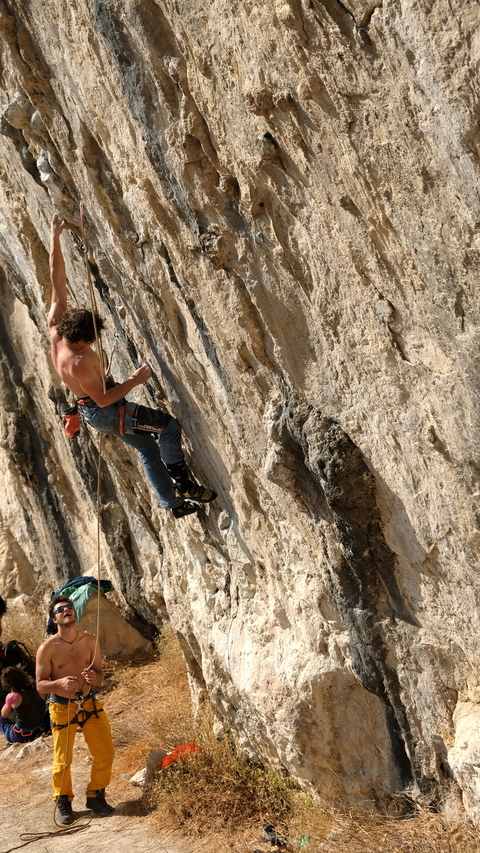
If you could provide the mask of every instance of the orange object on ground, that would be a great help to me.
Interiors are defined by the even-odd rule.
[[[197,753],[201,751],[201,747],[195,744],[183,744],[177,748],[176,748],[166,755],[162,762],[162,769],[165,769],[179,759],[190,753]]]

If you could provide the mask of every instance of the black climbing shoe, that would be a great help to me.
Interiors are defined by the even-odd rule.
[[[171,509],[173,516],[178,519],[198,511],[198,507],[194,504],[188,501],[184,501],[180,506]]]
[[[94,811],[98,816],[104,817],[109,815],[114,812],[114,808],[107,803],[105,797],[105,789],[100,789],[95,792],[95,797],[87,797],[86,804],[86,808]]]
[[[190,474],[184,460],[176,463],[166,465],[169,474],[179,491],[183,493],[191,483],[191,479]]]
[[[58,824],[65,825],[73,824],[74,820],[71,803],[69,799],[68,795],[61,795],[57,798],[56,807],[56,820]]]
[[[179,493],[188,500],[197,501],[203,503],[207,503],[213,501],[218,496],[211,488],[198,485],[192,482],[190,482],[186,490],[179,489]]]

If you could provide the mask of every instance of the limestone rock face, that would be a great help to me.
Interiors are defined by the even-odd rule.
[[[86,431],[71,442],[63,434],[58,412],[70,402],[49,361],[45,316],[49,303],[48,247],[50,218],[57,209],[78,232],[79,201],[86,205],[96,293],[107,321],[106,350],[115,349],[113,372],[120,381],[148,359],[155,379],[131,398],[148,405],[164,404],[183,424],[187,457],[196,476],[219,491],[217,503],[178,523],[159,508],[134,454],[109,437],[102,462],[101,541],[103,566],[138,622],[160,624],[167,614],[181,639],[196,696],[208,692],[219,720],[236,730],[250,753],[283,767],[321,795],[363,804],[406,793],[432,803],[444,800],[446,786],[460,786],[473,816],[477,739],[466,756],[457,705],[476,705],[479,696],[478,577],[480,491],[479,308],[475,287],[480,247],[478,99],[479,9],[475,0],[344,0],[130,0],[71,0],[0,0],[1,71],[0,178],[1,409],[0,414],[0,576],[4,595],[39,596],[96,561],[96,468],[98,437]],[[63,240],[72,303],[88,304],[83,259],[67,231]]]

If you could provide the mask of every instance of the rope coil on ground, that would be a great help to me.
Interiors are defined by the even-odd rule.
[[[67,835],[72,835],[86,829],[90,826],[91,821],[90,818],[86,824],[77,824],[74,826],[56,831],[53,831],[41,833],[23,833],[19,836],[21,840],[25,839],[24,843],[7,849],[0,853],[11,853],[24,847],[31,843],[44,839],[59,837]]]

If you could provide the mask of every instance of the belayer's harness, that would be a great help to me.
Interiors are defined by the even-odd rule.
[[[97,708],[96,703],[96,697],[93,691],[90,691],[88,695],[84,696],[81,690],[77,690],[75,696],[75,700],[71,700],[53,693],[49,695],[49,701],[68,706],[71,702],[75,702],[77,709],[75,714],[67,723],[63,724],[51,723],[52,729],[60,730],[67,727],[72,724],[77,724],[81,729],[91,717],[95,716],[98,720],[99,712],[103,712],[103,708]],[[88,699],[92,699],[94,707],[90,712],[84,708],[84,702]]]

